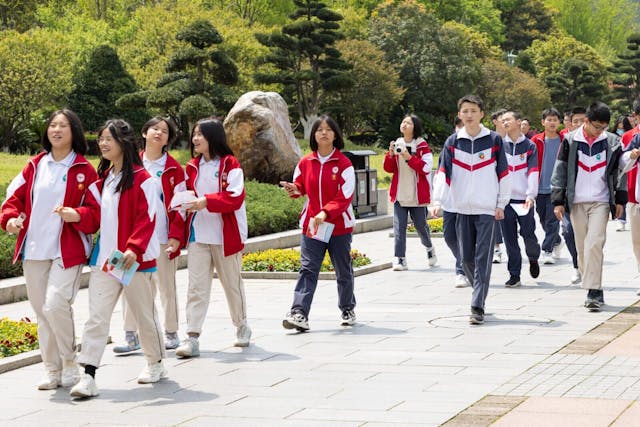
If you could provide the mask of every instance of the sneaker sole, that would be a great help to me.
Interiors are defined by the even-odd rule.
[[[355,320],[349,321],[343,321],[341,322],[341,326],[353,326],[356,322]]]
[[[168,378],[168,372],[165,370],[166,371],[162,372],[157,380],[151,380],[153,379],[148,380],[146,379],[142,379],[138,378],[137,380],[138,384],[150,384],[159,382],[160,380]]]
[[[71,393],[70,391],[70,396],[76,398],[89,398],[98,396],[99,393],[96,392],[95,394],[89,394],[81,393],[77,391],[76,392],[72,391]]]
[[[121,350],[114,348],[113,351],[115,354],[120,355],[124,355],[136,352],[141,350],[141,348],[139,346],[138,348],[129,350]]]
[[[521,286],[521,282],[518,282],[518,283],[510,285],[505,284],[505,287],[508,288],[514,288],[519,287]]]
[[[250,342],[249,341],[245,342],[243,341],[241,342],[235,342],[234,345],[236,347],[248,347],[250,346]]]
[[[479,325],[484,324],[484,320],[480,320],[470,319],[469,322],[470,324],[475,325]]]
[[[300,332],[305,332],[309,330],[308,326],[307,328],[300,326],[288,321],[289,320],[285,319],[282,322],[283,327],[286,329],[295,329]]]

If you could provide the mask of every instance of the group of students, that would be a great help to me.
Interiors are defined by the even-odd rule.
[[[518,234],[523,237],[531,277],[536,278],[540,273],[539,259],[545,264],[554,264],[562,246],[558,226],[562,224],[564,239],[572,256],[575,270],[571,280],[588,291],[583,305],[590,311],[600,311],[604,301],[602,286],[603,249],[605,242],[608,217],[621,218],[628,200],[631,204],[630,217],[634,254],[640,264],[640,215],[638,211],[637,159],[640,155],[640,123],[620,136],[608,131],[611,114],[609,107],[601,102],[595,102],[586,109],[574,109],[565,120],[565,129],[559,132],[560,113],[551,107],[542,113],[542,124],[545,130],[529,139],[521,132],[520,115],[513,111],[501,111],[493,117],[496,131],[489,130],[481,124],[484,114],[484,102],[474,94],[459,99],[457,112],[462,125],[446,141],[440,156],[440,165],[433,181],[433,214],[443,212],[445,240],[456,258],[456,287],[472,286],[470,324],[484,323],[485,308],[497,235],[502,236],[507,252],[509,277],[505,287],[519,286],[522,263]],[[542,245],[538,243],[535,233],[534,204],[545,233]],[[640,116],[640,99],[634,103],[634,117]]]
[[[97,172],[84,156],[88,148],[80,119],[73,111],[62,109],[50,114],[42,141],[44,151],[30,159],[23,171],[10,182],[0,213],[0,227],[17,236],[13,262],[22,259],[29,300],[37,316],[39,341],[46,374],[37,386],[41,391],[71,386],[70,396],[82,399],[98,395],[95,376],[106,346],[112,313],[122,293],[126,344],[114,347],[115,353],[126,353],[142,348],[147,364],[136,380],[141,384],[154,383],[169,375],[162,362],[168,349],[175,349],[177,358],[200,356],[199,341],[208,309],[214,270],[218,273],[236,332],[235,346],[248,347],[252,333],[247,321],[247,307],[241,271],[242,251],[248,234],[243,171],[228,144],[222,121],[208,117],[197,122],[190,135],[192,157],[184,169],[166,150],[176,137],[176,127],[170,119],[155,116],[141,128],[145,147],[139,152],[136,132],[130,124],[120,119],[108,120],[98,131],[99,164]],[[337,122],[325,115],[314,121],[310,139],[311,153],[301,159],[294,172],[293,181],[280,183],[291,197],[307,196],[299,222],[304,231],[301,242],[301,268],[292,306],[282,323],[286,329],[308,330],[308,317],[324,254],[328,250],[338,278],[340,325],[347,326],[355,324],[354,280],[350,254],[351,234],[355,220],[351,204],[356,178],[351,162],[340,152],[345,145]],[[81,268],[88,261],[92,268],[89,285],[89,317],[85,325],[80,353],[76,354],[73,303],[78,291]],[[179,312],[175,276],[180,249],[188,248],[187,337],[180,342],[178,335]],[[136,270],[128,283],[108,273],[115,262],[123,270]],[[325,223],[333,226],[328,239],[318,239],[314,232]],[[164,314],[164,337],[154,301],[158,291]],[[172,203],[175,195],[186,191],[191,194],[178,210]]]

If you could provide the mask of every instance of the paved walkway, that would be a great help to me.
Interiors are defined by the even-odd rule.
[[[340,327],[335,282],[321,281],[310,316],[310,333],[298,334],[282,329],[281,319],[291,302],[294,280],[246,280],[249,320],[254,333],[252,344],[247,350],[232,347],[234,333],[220,286],[216,282],[201,344],[202,357],[179,361],[171,351],[166,362],[170,378],[154,385],[138,385],[135,380],[145,361],[141,354],[115,358],[109,345],[96,378],[101,395],[89,401],[71,401],[67,390],[37,391],[34,385],[42,375],[41,363],[0,375],[0,423],[14,425],[161,425],[280,426],[491,425],[509,426],[538,425],[624,426],[640,424],[640,351],[637,309],[617,314],[638,301],[635,292],[640,283],[631,250],[630,232],[615,233],[615,224],[610,221],[605,252],[605,310],[590,314],[581,306],[587,292],[568,283],[572,272],[566,250],[559,264],[544,267],[538,280],[529,279],[525,263],[522,288],[505,289],[506,264],[494,265],[485,326],[468,325],[470,290],[453,288],[453,260],[442,239],[434,239],[440,266],[429,270],[418,239],[408,239],[408,272],[386,270],[356,278],[358,324],[351,328]],[[353,246],[376,260],[389,260],[394,248],[387,230],[355,235]],[[27,302],[0,306],[1,315],[16,319],[33,314]],[[76,302],[78,336],[87,317],[87,290],[80,291]],[[116,341],[123,337],[120,307],[113,316],[111,333]],[[180,298],[183,305],[187,286],[186,269],[178,272]]]

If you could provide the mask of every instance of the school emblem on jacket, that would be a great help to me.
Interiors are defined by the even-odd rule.
[[[158,177],[161,177],[162,173],[162,171],[158,170],[156,173],[157,178]]]
[[[525,156],[524,154],[520,154],[520,160],[524,160]]]
[[[597,154],[596,157],[597,160],[600,160],[601,158],[601,154]]]
[[[83,173],[79,173],[78,175],[77,173],[76,179],[78,183],[83,183],[85,180],[86,179],[84,174]]]
[[[482,160],[485,158],[485,154],[483,153],[479,153],[479,159]]]
[[[67,174],[64,174],[62,178],[62,182],[66,182],[67,180]]]
[[[335,165],[332,169],[332,173],[335,174],[337,174],[339,170],[340,169],[336,166]]]

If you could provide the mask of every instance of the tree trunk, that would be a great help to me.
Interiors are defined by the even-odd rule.
[[[310,137],[310,134],[311,128],[316,119],[319,117],[317,113],[312,113],[307,115],[307,117],[302,117],[301,116],[300,121],[303,127],[304,133],[304,139],[308,141]]]

